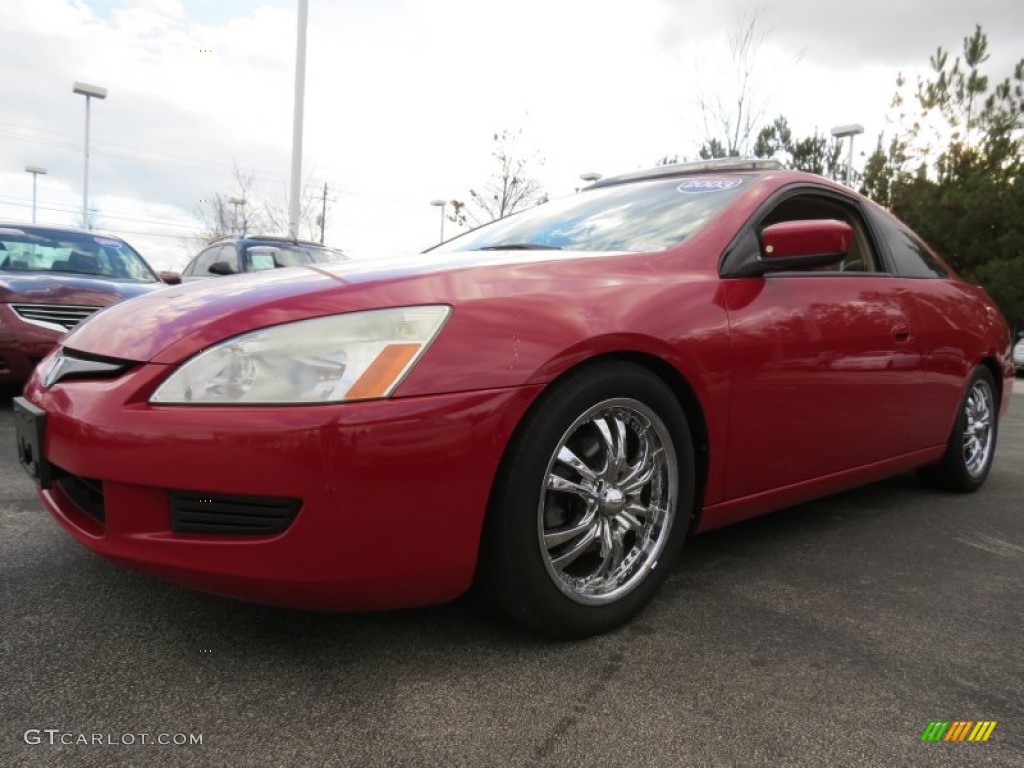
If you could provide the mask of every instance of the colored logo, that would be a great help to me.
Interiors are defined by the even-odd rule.
[[[979,742],[988,741],[998,721],[930,721],[920,738],[921,742],[954,741],[960,742],[965,741]]]
[[[677,188],[679,192],[690,194],[704,193],[722,191],[734,188],[741,185],[743,183],[741,178],[731,177],[698,177],[685,180]]]

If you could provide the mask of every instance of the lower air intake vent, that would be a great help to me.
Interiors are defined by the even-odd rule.
[[[56,483],[64,493],[80,510],[101,523],[105,523],[105,510],[103,486],[100,481],[68,474],[54,467],[59,478]]]
[[[171,492],[170,497],[172,531],[180,533],[243,535],[263,535],[280,533],[287,529],[294,520],[301,505],[301,500],[266,497],[198,493],[194,492]]]

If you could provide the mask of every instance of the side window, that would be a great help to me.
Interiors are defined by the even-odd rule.
[[[255,246],[247,249],[246,254],[246,259],[249,271],[263,271],[272,270],[279,266],[276,261],[275,257],[276,249],[265,246]]]
[[[200,253],[194,262],[192,267],[187,272],[188,275],[196,275],[205,276],[209,274],[208,269],[214,263],[216,255],[220,249],[219,247],[211,247]]]
[[[916,278],[950,278],[949,272],[939,259],[935,257],[924,243],[908,228],[888,213],[879,211],[874,217],[890,250],[897,272],[901,277]]]
[[[236,273],[241,271],[240,266],[237,249],[235,245],[230,244],[222,245],[216,261],[225,261],[231,268]]]
[[[885,271],[883,263],[878,257],[859,212],[852,206],[845,205],[839,201],[811,194],[802,194],[788,198],[781,202],[766,215],[758,225],[758,229],[772,224],[789,221],[821,219],[832,219],[841,221],[850,225],[854,234],[854,240],[850,251],[839,265],[820,267],[817,271],[848,273],[869,273]]]

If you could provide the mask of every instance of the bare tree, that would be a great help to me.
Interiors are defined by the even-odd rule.
[[[231,188],[229,193],[216,193],[195,205],[193,211],[201,226],[190,239],[205,244],[224,237],[241,236],[261,230],[267,225],[262,206],[255,193],[253,171],[242,171],[237,164],[233,167]]]
[[[299,207],[298,238],[313,241],[319,240],[320,233],[321,199],[318,189],[308,182],[303,186]],[[283,236],[289,232],[289,218],[288,193],[283,188],[280,193],[270,198],[263,198],[262,213],[269,228],[269,233],[278,233]]]
[[[475,226],[510,215],[518,211],[546,201],[547,197],[540,184],[531,174],[531,166],[544,163],[538,156],[522,154],[520,147],[521,129],[514,130],[505,129],[493,135],[493,148],[491,153],[496,165],[490,177],[479,189],[470,189],[468,202],[452,200],[450,204],[452,211],[448,218],[457,224]]]
[[[232,174],[232,183],[228,192],[218,192],[200,201],[194,208],[194,213],[201,226],[185,244],[189,250],[224,237],[238,237],[255,234],[283,236],[287,234],[289,221],[287,192],[283,188],[279,193],[268,196],[260,193],[256,187],[253,171],[244,171],[235,164]],[[306,183],[300,203],[299,237],[313,240],[319,237],[319,225],[320,203],[314,188]]]
[[[80,229],[91,231],[104,226],[100,218],[99,210],[94,206],[89,206],[87,216],[82,213],[77,214],[74,221],[74,226]]]
[[[759,95],[755,78],[759,52],[766,39],[766,34],[761,27],[762,7],[739,12],[728,36],[729,50],[733,69],[731,86],[724,87],[719,83],[698,93],[697,101],[703,123],[704,143],[699,152],[701,159],[747,155],[751,153],[758,128],[765,116],[766,102]]]

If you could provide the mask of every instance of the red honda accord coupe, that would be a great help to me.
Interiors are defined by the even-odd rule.
[[[982,290],[961,280],[927,245],[889,213],[849,190],[817,177],[754,161],[689,167],[670,166],[602,181],[579,193],[486,225],[410,259],[314,265],[173,288],[106,310],[75,330],[39,366],[15,406],[20,459],[38,481],[43,504],[73,537],[104,556],[166,579],[220,594],[300,608],[363,610],[436,603],[454,598],[476,582],[494,604],[521,622],[554,636],[577,637],[608,630],[636,615],[664,581],[687,536],[908,470],[943,488],[972,492],[984,482],[993,462],[999,418],[1011,396],[1010,334],[1002,316]]]

